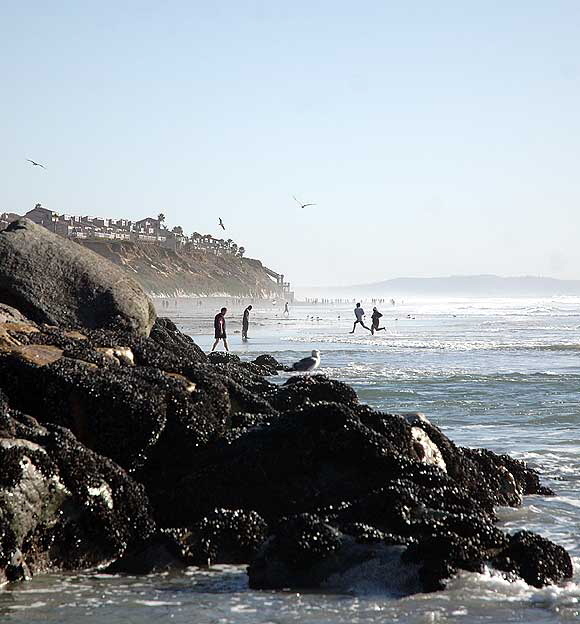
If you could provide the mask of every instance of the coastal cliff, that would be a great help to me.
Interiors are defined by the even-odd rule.
[[[155,245],[125,241],[83,241],[81,244],[126,270],[151,296],[182,295],[192,295],[215,296],[225,294],[233,296],[265,298],[279,295],[276,283],[269,277],[260,261],[255,259],[237,257],[232,254],[218,255],[202,250],[194,250],[180,253]]]

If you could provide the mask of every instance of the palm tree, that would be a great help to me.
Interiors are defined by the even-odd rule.
[[[160,224],[165,221],[165,215],[163,213],[159,213],[157,218]]]
[[[243,257],[243,256],[245,252],[245,248],[242,246],[240,246],[238,250],[238,255],[240,258]]]

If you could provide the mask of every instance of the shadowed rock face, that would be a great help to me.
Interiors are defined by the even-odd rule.
[[[0,581],[21,579],[38,572],[53,570],[76,570],[98,565],[119,556],[144,536],[150,534],[154,527],[147,499],[143,487],[132,480],[119,466],[87,449],[68,430],[51,425],[43,428],[36,421],[9,408],[5,400],[0,397],[0,462],[2,469],[0,480]]]
[[[571,561],[563,548],[527,531],[510,538],[494,525],[496,505],[519,505],[524,494],[548,494],[535,473],[519,461],[484,450],[459,448],[421,414],[385,414],[360,404],[351,387],[322,375],[293,376],[280,386],[262,376],[274,374],[277,367],[267,357],[252,363],[207,356],[168,319],[157,319],[149,338],[123,329],[54,328],[20,319],[0,324],[0,446],[0,580],[24,578],[37,571],[78,569],[114,560],[110,572],[142,573],[193,564],[250,562],[250,584],[256,588],[301,587],[345,591],[356,577],[371,575],[398,581],[387,589],[399,593],[439,590],[458,569],[481,571],[486,564],[538,586],[571,576]]]
[[[272,535],[252,562],[248,570],[250,586],[258,589],[309,588],[322,588],[327,591],[349,591],[355,582],[364,578],[369,581],[371,572],[376,581],[392,594],[403,595],[420,591],[421,587],[417,573],[417,566],[405,563],[401,557],[405,549],[403,544],[376,530],[363,525],[356,525],[340,530],[330,524],[324,519],[312,514],[303,514],[283,520],[274,530]]]
[[[526,531],[521,531],[509,537],[508,546],[493,560],[493,564],[499,569],[508,572],[514,573],[524,579],[527,583],[536,587],[542,587],[551,583],[557,583],[563,578],[568,578],[572,576],[573,572],[572,564],[569,557],[564,548],[536,534]]]
[[[184,554],[191,565],[208,565],[212,562],[239,564],[252,560],[267,537],[268,529],[266,522],[255,512],[251,511],[216,509],[193,526],[181,536],[180,541],[183,548]]]
[[[156,316],[153,306],[140,286],[122,270],[98,255],[67,239],[58,236],[27,219],[20,219],[12,223],[0,233],[0,302],[16,308],[31,320],[63,327],[114,328],[124,328],[138,334],[148,335]]]

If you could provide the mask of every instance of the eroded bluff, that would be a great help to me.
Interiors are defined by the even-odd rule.
[[[245,363],[235,356],[213,356],[209,358],[168,319],[157,319],[149,336],[120,329],[61,328],[34,323],[6,309],[0,323],[0,581],[20,579],[45,570],[71,570],[108,564],[111,571],[141,573],[189,564],[248,563],[249,583],[256,588],[320,588],[340,590],[348,585],[349,577],[371,567],[382,572],[386,583],[402,593],[437,590],[459,569],[479,571],[488,565],[536,586],[559,582],[573,574],[570,558],[563,548],[531,532],[509,535],[496,528],[495,506],[518,506],[526,494],[552,494],[539,483],[538,474],[519,461],[487,451],[459,448],[421,414],[387,414],[361,404],[352,388],[321,375],[297,376],[275,383],[281,365],[269,356]]]

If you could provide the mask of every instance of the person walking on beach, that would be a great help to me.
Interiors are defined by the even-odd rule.
[[[215,340],[211,351],[213,352],[218,344],[219,340],[223,340],[224,346],[226,351],[229,351],[227,341],[225,316],[227,312],[227,308],[223,307],[218,314],[214,317]]]
[[[359,324],[367,330],[371,331],[369,327],[364,324],[363,318],[365,315],[364,309],[362,308],[360,303],[357,303],[354,312],[356,319],[353,325],[353,330],[349,333],[355,333],[356,325]]]
[[[247,341],[248,337],[247,335],[249,327],[249,314],[252,309],[252,305],[248,305],[245,309],[243,313],[242,326],[242,341]]]
[[[288,301],[287,303],[286,301],[283,314],[288,317],[289,315]]]
[[[373,312],[371,316],[372,321],[371,324],[371,333],[373,336],[375,331],[379,331],[383,330],[386,331],[386,327],[379,327],[379,319],[383,316],[376,307],[373,307]]]

